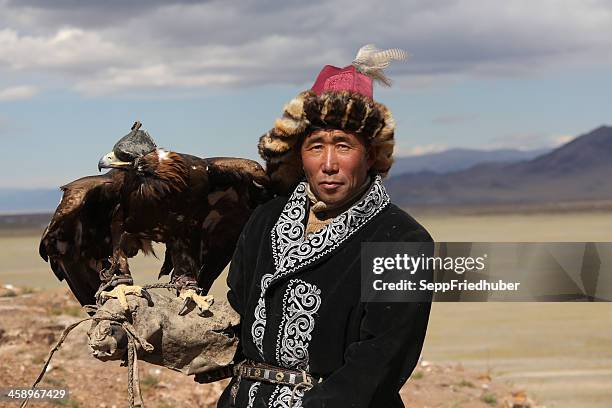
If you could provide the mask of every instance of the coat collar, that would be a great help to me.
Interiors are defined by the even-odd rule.
[[[365,195],[348,209],[334,218],[330,223],[320,230],[310,235],[306,239],[305,232],[306,218],[308,214],[308,200],[306,192],[306,182],[302,182],[296,187],[281,213],[279,218],[271,232],[271,240],[275,271],[270,284],[287,275],[292,274],[315,262],[328,256],[336,250],[345,241],[388,205],[390,200],[384,187],[380,176],[376,176],[372,184]]]

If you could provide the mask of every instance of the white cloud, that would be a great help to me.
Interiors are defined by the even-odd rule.
[[[30,99],[38,93],[38,88],[31,86],[15,86],[13,87],[9,87],[4,89],[0,89],[0,101],[10,101],[17,100]]]
[[[571,141],[577,137],[574,135],[554,135],[550,137],[551,141],[551,147],[558,147],[567,143]]]
[[[429,144],[427,145],[423,145],[413,146],[409,148],[402,148],[400,147],[395,149],[394,155],[398,157],[415,156],[419,156],[427,154],[436,153],[444,151],[449,149],[448,145],[444,144]]]
[[[62,28],[50,35],[44,35],[34,36],[21,34],[11,29],[0,30],[0,64],[17,71],[28,70],[55,70],[61,73],[73,74],[78,72],[85,73],[97,67],[130,65],[134,63],[125,60],[130,54],[130,49],[120,46],[102,38],[100,34],[75,28]]]
[[[113,92],[138,88],[228,86],[270,83],[300,83],[312,81],[323,64],[346,65],[360,46],[371,41],[382,47],[403,47],[413,54],[408,63],[392,65],[391,75],[402,86],[423,87],[463,77],[526,76],[577,65],[612,64],[612,2],[598,0],[484,2],[480,0],[444,0],[432,2],[398,0],[386,2],[384,7],[344,0],[332,2],[221,2],[112,2],[112,7],[102,7],[96,3],[67,0],[57,2],[25,1],[0,3],[0,42],[0,69],[27,74],[52,73],[58,79],[85,93]]]
[[[573,140],[576,136],[564,134],[554,134],[531,132],[524,133],[518,133],[506,135],[499,137],[493,138],[491,143],[487,145],[487,148],[492,149],[509,148],[523,150],[528,150],[546,148],[555,148],[560,146]]]

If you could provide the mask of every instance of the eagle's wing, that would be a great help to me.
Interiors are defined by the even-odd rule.
[[[257,162],[251,160],[236,158],[210,158],[205,159],[209,181],[209,193],[207,199],[210,210],[202,224],[202,239],[201,246],[203,265],[198,277],[198,283],[201,288],[208,290],[216,278],[230,261],[240,234],[251,213],[256,207],[269,199],[269,179],[264,170]]]
[[[124,175],[122,171],[112,170],[103,175],[83,177],[61,187],[64,195],[42,237],[39,248],[40,257],[49,262],[53,271],[59,280],[66,280],[74,295],[82,305],[95,303],[94,296],[101,283],[98,271],[109,266],[108,257],[112,255],[111,221],[113,213],[119,202],[119,194]]]
[[[216,157],[204,159],[207,164],[207,171],[211,185],[211,190],[216,190],[228,187],[243,188],[247,188],[255,187],[252,192],[254,196],[268,194],[267,190],[270,183],[269,178],[260,164],[255,161],[247,159],[237,158]]]

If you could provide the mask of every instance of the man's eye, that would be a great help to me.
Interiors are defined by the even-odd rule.
[[[351,147],[349,146],[344,144],[341,144],[337,145],[337,147],[339,150],[347,150]]]

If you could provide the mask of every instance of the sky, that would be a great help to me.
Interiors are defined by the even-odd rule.
[[[540,0],[474,1],[464,0],[355,2],[351,1],[158,1],[0,0],[0,139],[3,149],[0,171],[0,188],[53,188],[79,177],[97,173],[97,161],[139,119],[161,147],[202,157],[231,156],[259,159],[256,146],[259,136],[269,129],[287,101],[311,86],[323,65],[348,66],[361,46],[372,43],[381,48],[401,48],[412,54],[407,61],[392,63],[387,72],[394,82],[390,89],[375,85],[374,98],[391,108],[397,123],[396,156],[410,156],[457,147],[484,149],[507,148],[531,149],[557,146],[612,120],[612,0]]]

